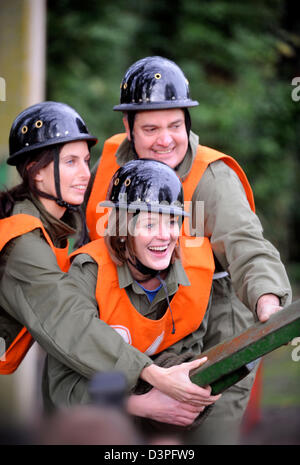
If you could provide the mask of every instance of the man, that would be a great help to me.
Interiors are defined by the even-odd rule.
[[[184,184],[185,200],[192,201],[193,224],[197,226],[196,213],[198,202],[204,202],[204,235],[209,238],[215,260],[212,303],[210,311],[200,328],[198,336],[202,338],[203,351],[248,327],[258,318],[262,323],[291,301],[291,290],[288,278],[278,252],[263,236],[262,226],[254,211],[252,192],[244,173],[232,158],[214,150],[199,145],[198,136],[191,131],[191,121],[188,108],[199,104],[190,99],[188,83],[182,71],[173,61],[160,57],[147,57],[133,64],[126,72],[122,82],[120,104],[114,107],[114,111],[122,111],[126,135],[117,135],[106,141],[87,205],[87,223],[92,240],[102,235],[105,216],[103,211],[97,207],[99,200],[104,199],[111,176],[117,168],[133,158],[148,158],[162,161],[175,169]],[[226,391],[215,405],[210,415],[196,432],[189,436],[189,442],[204,444],[236,443],[240,423],[248,401],[254,378],[254,372],[242,381]],[[197,237],[203,235],[202,231],[196,230]],[[186,350],[193,350],[192,343]]]

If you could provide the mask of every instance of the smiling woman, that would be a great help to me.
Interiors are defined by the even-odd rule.
[[[61,195],[65,202],[71,205],[82,205],[90,176],[89,164],[90,156],[88,145],[86,141],[76,141],[64,144],[60,150],[59,159],[59,169],[60,187]],[[49,165],[39,170],[35,177],[35,182],[38,189],[54,197],[56,194],[56,189],[54,171],[54,160]],[[59,205],[51,199],[40,197],[40,200],[49,212],[59,219],[67,208]]]
[[[1,335],[5,341],[6,349],[5,357],[0,364],[0,374],[12,373],[20,363],[33,342],[31,333],[36,333],[35,336],[44,348],[44,338],[40,330],[40,314],[31,306],[28,291],[28,282],[35,301],[43,285],[40,277],[47,274],[49,290],[53,281],[60,280],[69,266],[67,237],[75,233],[77,228],[85,231],[78,210],[83,200],[90,176],[89,165],[89,148],[98,141],[90,134],[83,119],[73,108],[58,102],[43,102],[27,108],[16,117],[11,128],[9,139],[10,154],[7,163],[15,166],[22,179],[21,183],[7,192],[2,192],[0,196],[1,264],[0,282],[1,296],[0,309]],[[19,301],[15,294],[18,287]]]
[[[167,269],[171,261],[179,236],[179,227],[177,219],[172,214],[172,216],[165,214],[141,212],[136,223],[134,242],[134,247],[137,258],[145,264],[143,265],[158,271]]]
[[[131,392],[139,379],[148,382],[152,390],[141,395],[131,394],[128,399],[127,410],[131,415],[153,419],[160,422],[184,426],[190,425],[205,408],[215,402],[220,396],[210,396],[210,387],[201,388],[190,381],[189,371],[205,362],[205,358],[195,360],[165,368],[155,363],[157,355],[163,354],[166,349],[184,351],[185,344],[192,340],[195,347],[199,343],[198,332],[208,306],[211,286],[207,284],[213,273],[213,263],[205,248],[185,254],[186,271],[181,264],[179,236],[181,223],[185,216],[182,184],[173,170],[162,162],[146,159],[139,159],[130,162],[119,168],[112,178],[107,197],[100,205],[112,207],[105,236],[91,242],[71,254],[72,264],[68,274],[77,279],[79,288],[83,294],[89,296],[92,304],[97,305],[98,315],[104,330],[101,339],[103,350],[99,357],[107,370],[117,369],[136,379],[128,387]],[[47,405],[58,406],[89,402],[87,380],[49,355],[44,380],[44,397]],[[136,351],[133,361],[143,356],[149,359],[142,368],[132,361],[127,354],[129,346]],[[108,328],[124,339],[125,347],[109,332]],[[111,359],[118,359],[116,366],[111,364]]]

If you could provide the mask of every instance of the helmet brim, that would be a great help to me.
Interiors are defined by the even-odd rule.
[[[187,100],[173,100],[175,101],[153,102],[127,103],[120,104],[113,107],[113,111],[133,111],[154,110],[159,110],[177,108],[185,108],[194,107],[199,105],[199,101]]]
[[[98,143],[98,139],[94,137],[87,134],[83,134],[77,137],[72,137],[68,136],[64,137],[56,138],[52,141],[47,140],[46,142],[36,144],[23,148],[9,157],[6,162],[9,165],[14,166],[18,165],[19,160],[21,156],[25,153],[31,152],[43,149],[55,145],[74,142],[77,141],[87,141],[89,147],[91,147]]]
[[[166,214],[178,216],[188,217],[191,215],[185,211],[181,208],[175,205],[171,205],[157,204],[159,205],[152,204],[148,204],[144,202],[133,202],[129,204],[120,202],[113,202],[109,200],[106,200],[99,203],[98,205],[103,207],[118,208],[123,210],[127,210],[130,213],[136,213],[141,211]]]

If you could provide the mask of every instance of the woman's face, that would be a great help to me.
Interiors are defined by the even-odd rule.
[[[83,141],[76,141],[65,144],[60,151],[59,168],[61,196],[63,200],[73,205],[80,205],[83,201],[90,177],[90,172],[89,165],[90,155],[87,142]],[[55,187],[54,170],[54,162],[52,162],[37,173],[35,180],[36,182],[36,187],[41,191],[56,197],[57,195]],[[43,199],[43,204],[47,199]],[[52,206],[56,209],[56,204]]]
[[[137,258],[146,266],[155,270],[164,270],[169,266],[173,252],[179,237],[180,227],[179,229],[178,219],[172,215],[155,213],[142,212],[139,213],[134,232],[134,246]]]

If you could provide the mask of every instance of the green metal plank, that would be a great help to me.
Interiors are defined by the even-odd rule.
[[[254,368],[260,361],[262,359],[258,359],[257,362],[255,361],[240,368],[223,376],[215,381],[211,383],[211,391],[212,395],[216,395],[221,393],[231,386],[235,384],[247,376]]]
[[[264,323],[258,322],[244,332],[213,347],[207,351],[201,354],[200,358],[204,356],[208,356],[208,361],[200,368],[192,371],[190,375],[192,381],[199,386],[211,385],[213,394],[218,394],[247,375],[252,368],[249,364],[270,352],[289,342],[295,337],[300,336],[300,299],[270,317],[268,321]]]

